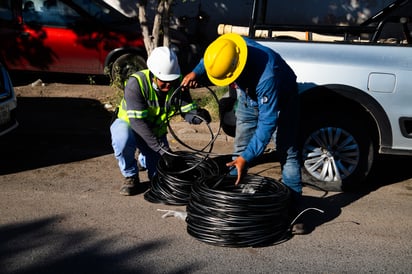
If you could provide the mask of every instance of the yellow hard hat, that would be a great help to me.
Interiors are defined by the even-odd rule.
[[[208,77],[212,83],[218,86],[225,86],[230,84],[236,80],[241,73],[246,63],[247,55],[247,46],[245,40],[240,35],[233,33],[228,33],[221,36],[209,45],[204,54],[204,64]]]

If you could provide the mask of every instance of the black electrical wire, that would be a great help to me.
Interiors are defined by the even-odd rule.
[[[190,150],[199,154],[207,154],[203,157],[206,159],[213,149],[214,142],[218,137],[220,133],[221,129],[221,124],[218,130],[215,134],[210,125],[211,124],[207,124],[208,129],[211,137],[209,143],[202,148],[201,149],[197,149],[183,142],[174,131],[169,119],[168,123],[168,127],[169,131],[174,138],[182,145]],[[183,87],[181,86],[175,90],[170,97],[165,106],[168,113],[173,105],[181,105],[181,101],[180,96],[182,91]],[[216,95],[211,88],[206,86],[206,88],[213,97],[217,104],[220,102]],[[206,122],[202,116],[194,115],[198,118],[202,120],[205,124]],[[181,113],[179,108],[175,114],[175,116],[179,114],[183,116],[183,113]],[[208,151],[205,150],[208,148]]]
[[[171,205],[186,205],[188,201],[191,190],[192,184],[203,180],[208,177],[218,177],[223,173],[221,168],[222,164],[212,160],[209,158],[213,148],[213,145],[220,132],[221,126],[215,135],[209,124],[207,126],[211,135],[211,138],[208,144],[200,150],[198,150],[186,144],[181,140],[177,136],[170,125],[170,119],[166,121],[169,131],[176,140],[185,147],[191,150],[191,152],[176,152],[164,151],[170,156],[174,157],[174,164],[173,168],[168,168],[162,156],[157,166],[157,171],[151,181],[151,188],[145,193],[144,197],[147,201],[155,203],[161,203]],[[171,113],[172,106],[181,106],[182,102],[180,96],[183,91],[183,87],[179,87],[173,92],[168,101],[165,102],[165,108],[167,113]],[[218,98],[212,90],[207,87],[210,92],[218,103]],[[175,111],[174,115],[182,114],[179,107]],[[204,120],[199,115],[198,118]]]
[[[195,183],[207,180],[211,178],[216,178],[221,173],[221,169],[216,161],[209,159],[204,160],[200,157],[192,153],[181,152],[177,152],[175,161],[176,165],[173,166],[173,170],[169,169],[163,158],[158,162],[157,172],[152,179],[151,183],[151,187],[144,195],[145,200],[154,203],[160,203],[170,205],[187,205],[189,200],[192,187]],[[190,167],[196,165],[194,169]],[[192,171],[187,172],[188,168]]]
[[[187,230],[190,235],[203,242],[214,245],[229,247],[246,247],[250,246],[257,247],[271,245],[285,241],[290,238],[290,220],[288,212],[290,201],[290,190],[283,184],[273,179],[256,175],[246,175],[236,187],[234,183],[236,178],[228,176],[214,188],[215,181],[210,179],[194,184],[192,190],[189,202],[187,206]]]
[[[214,143],[219,134],[221,127],[215,136],[209,124],[207,124],[212,139],[206,146],[199,150],[195,149],[181,141],[174,132],[168,120],[167,125],[169,130],[175,139],[185,147],[191,150],[191,152],[164,152],[176,158],[173,162],[177,164],[170,168],[163,157],[158,163],[157,172],[152,180],[150,189],[144,194],[144,198],[150,202],[171,205],[186,205],[187,216],[186,220],[188,233],[200,241],[213,245],[229,247],[258,247],[276,244],[286,241],[291,237],[289,208],[290,204],[290,190],[282,183],[270,178],[257,175],[246,175],[236,187],[235,183],[236,177],[227,175],[230,170],[225,164],[232,159],[232,155],[221,155],[212,159],[211,156]],[[181,86],[175,91],[165,106],[168,113],[173,103],[179,105]],[[209,89],[218,102],[216,95]]]
[[[235,177],[227,176],[229,169],[224,164],[231,160],[231,156],[227,155],[222,157],[210,158],[214,143],[220,131],[215,135],[208,123],[211,140],[206,146],[198,150],[182,142],[174,132],[168,120],[167,124],[169,131],[176,140],[185,147],[191,150],[191,152],[165,152],[174,157],[173,167],[169,167],[163,156],[158,163],[157,170],[151,182],[151,188],[144,194],[144,198],[150,202],[171,205],[187,205],[187,230],[190,235],[203,242],[215,245],[231,247],[262,246],[283,242],[290,238],[290,229],[289,207],[290,191],[286,186],[272,179],[256,175],[248,175],[244,177],[239,185],[235,186]],[[167,113],[171,110],[172,105],[181,105],[180,97],[182,86],[174,91],[165,106]],[[209,89],[217,101],[216,95]],[[175,114],[181,112],[179,107]]]
[[[233,157],[229,155],[214,158],[210,158],[214,143],[220,131],[215,135],[208,123],[211,140],[206,146],[198,150],[182,142],[174,132],[168,120],[167,124],[169,131],[176,140],[185,147],[191,150],[191,152],[164,152],[175,157],[173,167],[169,167],[163,156],[158,163],[157,172],[152,180],[150,189],[144,194],[144,198],[150,202],[171,205],[187,205],[187,230],[190,235],[206,243],[221,246],[232,247],[263,246],[283,242],[290,238],[290,219],[289,215],[290,191],[285,185],[273,179],[256,175],[247,175],[243,177],[241,183],[235,186],[235,177],[227,175],[229,171],[225,164]],[[166,112],[170,111],[173,105],[181,105],[180,96],[182,87],[178,87],[165,105]],[[216,95],[209,89],[217,101]],[[179,107],[175,114],[181,112]]]

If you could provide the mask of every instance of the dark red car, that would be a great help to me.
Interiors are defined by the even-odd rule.
[[[127,75],[131,72],[145,67],[146,54],[139,24],[135,18],[128,18],[106,4],[102,1],[94,0],[2,0],[0,4],[0,61],[6,66],[9,71],[35,71],[88,74],[92,75],[109,74],[114,77]]]

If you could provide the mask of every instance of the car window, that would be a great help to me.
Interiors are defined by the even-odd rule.
[[[0,21],[8,21],[12,20],[13,14],[12,16],[11,4],[11,0],[3,0],[5,1],[0,1]]]
[[[59,0],[32,0],[23,2],[23,20],[27,23],[35,23],[43,25],[58,26],[70,26],[74,24],[80,17],[78,13],[66,4]]]

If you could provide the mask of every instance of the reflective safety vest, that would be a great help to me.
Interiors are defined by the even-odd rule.
[[[171,105],[168,110],[165,106],[160,106],[156,92],[153,87],[151,82],[149,70],[144,70],[130,75],[136,78],[140,86],[140,90],[148,105],[147,109],[141,110],[127,110],[126,102],[123,96],[119,106],[118,118],[122,119],[130,124],[130,118],[139,119],[144,119],[149,122],[149,124],[155,136],[160,137],[167,133],[167,123],[176,112],[175,106]],[[180,112],[185,113],[189,112],[192,110],[197,109],[197,105],[193,102],[180,107]],[[166,102],[169,102],[171,96],[175,90],[171,89],[166,96]]]

